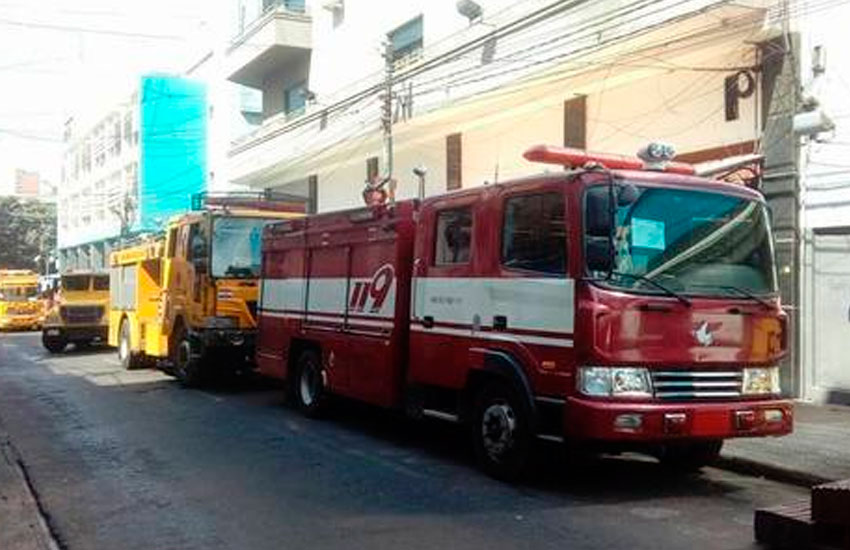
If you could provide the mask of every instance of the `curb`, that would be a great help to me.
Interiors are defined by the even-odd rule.
[[[0,516],[0,520],[11,521],[18,527],[14,532],[6,532],[4,537],[0,535],[0,542],[4,547],[8,544],[13,548],[21,550],[60,550],[64,548],[54,535],[49,519],[40,502],[21,458],[6,434],[0,431],[0,467],[5,470],[4,475],[11,484],[4,490],[6,501],[6,512],[10,512],[8,502],[17,503],[17,507],[12,507],[10,515]],[[0,521],[1,528],[4,522]]]
[[[759,477],[807,488],[829,482],[833,480],[811,473],[792,469],[777,465],[740,457],[726,456],[720,456],[710,465],[717,468],[742,474]]]

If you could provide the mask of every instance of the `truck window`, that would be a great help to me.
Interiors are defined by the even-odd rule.
[[[104,291],[110,289],[110,280],[109,276],[95,276],[93,283],[93,290],[98,291]]]
[[[86,275],[69,275],[62,277],[61,281],[62,289],[69,292],[89,291],[90,276]]]
[[[169,231],[168,240],[168,244],[167,257],[171,258],[175,257],[177,248],[178,236],[178,228],[173,228]]]
[[[207,241],[199,223],[194,223],[190,225],[189,234],[189,245],[187,255],[187,259],[191,261],[207,259],[208,253]]]
[[[441,211],[437,213],[434,265],[447,265],[468,263],[470,259],[470,253],[472,230],[472,216],[471,209],[467,207]]]
[[[566,274],[566,231],[563,195],[556,193],[539,193],[508,198],[505,202],[502,237],[502,263],[506,268],[520,269],[555,275]]]

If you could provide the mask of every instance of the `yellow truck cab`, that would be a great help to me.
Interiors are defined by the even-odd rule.
[[[104,273],[84,272],[70,272],[61,275],[55,296],[46,316],[42,333],[42,343],[50,353],[62,353],[70,342],[79,347],[106,341],[108,329],[109,275]]]
[[[268,195],[232,194],[225,196],[206,195],[193,201],[193,211],[175,218],[168,223],[163,234],[114,252],[110,256],[111,302],[108,343],[118,348],[119,359],[125,368],[134,368],[151,361],[159,362],[185,386],[196,386],[208,380],[212,374],[232,372],[252,368],[257,319],[258,279],[260,275],[262,233],[266,224],[304,215],[305,205],[303,200]]]
[[[40,328],[43,319],[44,311],[43,303],[39,300],[38,274],[29,270],[20,270],[0,269],[0,330],[36,330]]]

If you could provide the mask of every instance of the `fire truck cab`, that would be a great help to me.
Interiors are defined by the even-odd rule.
[[[387,407],[405,408],[411,414],[467,423],[481,467],[497,477],[510,478],[524,470],[534,438],[558,441],[599,449],[644,451],[675,467],[696,468],[716,457],[725,438],[787,434],[792,428],[792,404],[781,398],[777,363],[786,351],[786,318],[779,304],[769,215],[761,194],[745,187],[697,177],[689,166],[538,146],[525,155],[531,160],[567,166],[568,170],[416,200],[311,217],[270,227],[265,235],[258,354],[262,373],[288,380],[292,396],[307,414],[318,413],[331,392]]]
[[[109,326],[109,344],[118,348],[118,356],[125,368],[133,368],[147,361],[167,360],[167,368],[185,386],[196,386],[209,379],[211,374],[244,369],[252,364],[256,329],[256,310],[262,229],[268,223],[303,215],[304,202],[260,194],[204,195],[193,198],[193,211],[173,218],[167,225],[164,234],[114,252],[111,257],[111,306]]]

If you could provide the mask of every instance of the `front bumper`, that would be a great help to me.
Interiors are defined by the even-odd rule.
[[[63,339],[69,342],[82,341],[91,341],[97,339],[106,342],[108,335],[108,326],[45,326],[43,330],[45,337]]]
[[[21,329],[29,329],[38,328],[42,322],[41,316],[37,314],[31,315],[7,315],[0,318],[0,329],[12,330]]]
[[[205,329],[198,334],[205,349],[215,348],[217,351],[232,350],[236,353],[243,354],[252,354],[255,348],[256,336],[256,330],[236,329]]]
[[[564,415],[564,431],[567,438],[611,442],[659,442],[687,439],[724,439],[740,437],[777,436],[791,433],[793,426],[793,407],[791,401],[778,399],[725,402],[649,403],[600,401],[571,397],[566,400]]]

